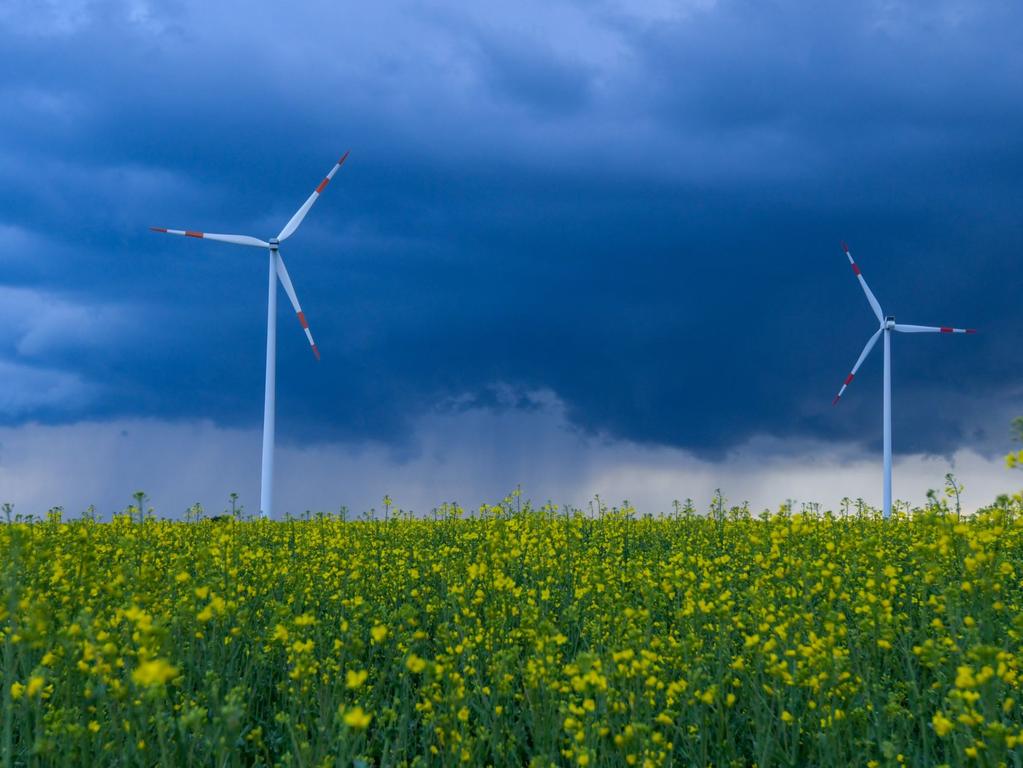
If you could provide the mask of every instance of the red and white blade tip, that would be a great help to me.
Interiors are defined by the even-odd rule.
[[[849,253],[849,247],[845,241],[841,241],[841,247],[843,251],[847,254]]]
[[[838,393],[833,400],[832,405],[837,405],[844,392],[855,377],[855,373],[850,373],[847,377],[843,384]]]
[[[337,165],[342,165],[345,161],[349,154],[350,150],[346,150],[343,155],[342,155],[338,161]]]
[[[196,231],[179,230],[157,227],[150,227],[151,231],[162,233],[167,233],[202,239],[204,237],[204,233]]]

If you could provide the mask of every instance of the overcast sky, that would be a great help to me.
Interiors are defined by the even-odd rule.
[[[194,500],[216,507],[232,489],[257,506],[265,320],[265,257],[257,250],[151,234],[148,225],[273,236],[345,149],[352,154],[283,253],[324,359],[317,364],[282,293],[279,299],[278,437],[283,456],[277,509],[368,507],[387,492],[420,510],[453,498],[472,505],[522,484],[528,495],[582,504],[592,492],[667,509],[672,498],[706,498],[713,488],[767,507],[791,498],[880,497],[880,347],[836,409],[831,399],[877,324],[838,245],[846,239],[886,312],[908,323],[978,327],[978,336],[898,336],[893,345],[896,495],[916,500],[953,468],[982,502],[1021,483],[1001,466],[1012,416],[1023,413],[1020,241],[1023,232],[1023,6],[1014,2],[636,2],[404,3],[9,0],[0,6],[4,53],[0,134],[0,496],[28,512],[49,506],[117,508],[138,487],[150,490],[161,513],[175,514]]]

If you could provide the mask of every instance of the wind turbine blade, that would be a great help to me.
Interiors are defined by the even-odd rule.
[[[878,301],[870,289],[862,275],[861,270],[855,262],[846,243],[843,242],[841,245],[850,262],[853,271],[860,283],[870,305],[879,322],[884,323],[884,315],[881,307]]]
[[[833,401],[833,405],[837,404],[848,386],[854,378],[859,368],[875,345],[884,328],[879,328],[869,339],[854,366]]]
[[[155,227],[150,227],[151,231],[217,241],[235,244],[265,248],[269,248],[269,243],[260,239],[254,237],[241,235],[205,233],[204,232],[180,230]]]
[[[307,321],[302,310],[282,257],[278,250],[276,261],[276,269],[278,277],[296,312],[299,321],[311,346],[313,353],[318,361],[320,358],[320,354],[314,341]]]
[[[297,229],[305,217],[324,189],[334,176],[346,159],[350,152],[346,151],[301,207],[296,212],[288,222],[278,236],[278,240],[282,242],[292,235]]]
[[[959,333],[972,334],[976,333],[976,329],[966,329],[942,326],[938,327],[901,324],[894,324],[894,331],[910,333]]]

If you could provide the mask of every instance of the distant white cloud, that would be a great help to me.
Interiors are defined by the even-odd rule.
[[[87,405],[96,395],[98,386],[85,381],[79,375],[46,367],[0,360],[0,416],[7,419],[20,417],[41,409],[55,409],[59,411],[73,411]]]
[[[165,208],[170,201],[202,207],[226,194],[226,190],[212,183],[203,184],[170,170],[127,163],[97,165],[86,160],[65,156],[49,157],[27,156],[14,151],[0,151],[0,181],[14,188],[27,189],[35,202],[72,217],[77,209],[87,206],[90,213],[88,224],[89,228],[102,228],[107,237],[142,231],[151,224],[152,209]],[[67,252],[65,242],[83,234],[68,228],[69,220],[64,218],[60,229],[47,234],[31,231],[11,223],[0,221],[0,236],[6,228],[17,233],[31,249],[20,253],[20,259],[58,256]],[[47,120],[46,110],[66,108],[70,113],[75,106],[60,107],[64,101],[73,102],[70,97],[54,96],[50,99],[40,93],[33,93],[33,101],[24,108],[37,120]],[[31,183],[39,177],[61,179],[59,184],[40,185]],[[97,246],[81,244],[77,246],[80,260]],[[118,249],[124,246],[116,240],[110,240],[105,247]],[[24,100],[24,94],[16,94],[14,98]],[[0,90],[0,99],[7,94]]]
[[[0,349],[12,347],[20,358],[39,359],[50,353],[67,351],[73,349],[83,350],[105,345],[115,339],[122,343],[130,340],[133,335],[130,319],[130,311],[127,307],[113,304],[99,304],[92,300],[85,304],[47,292],[29,289],[0,286]]]
[[[52,247],[54,245],[37,233],[25,227],[16,224],[0,221],[0,239],[4,244],[4,248],[0,252],[0,263],[13,263],[17,260],[23,262],[27,253],[33,255],[40,250]]]
[[[135,336],[128,307],[113,304],[81,303],[52,293],[24,288],[0,286],[0,419],[24,418],[41,410],[60,413],[74,413],[91,404],[103,391],[104,383],[90,381],[78,372],[61,368],[55,363],[69,352],[88,354],[109,344],[130,342]]]
[[[90,7],[95,5],[94,0],[11,0],[0,6],[0,23],[10,30],[23,34],[43,36],[64,36],[73,34],[89,21],[90,15]]]
[[[42,37],[59,38],[75,35],[102,21],[115,19],[132,25],[142,30],[155,33],[166,29],[166,23],[156,4],[143,0],[5,0],[4,4],[0,5],[0,25],[20,34]]]
[[[81,119],[88,113],[87,106],[81,96],[70,90],[45,89],[35,86],[20,85],[0,90],[0,94],[11,110],[21,113],[22,117],[28,115],[35,119],[44,121],[51,130],[55,121],[65,128],[73,128],[76,119]]]
[[[676,22],[684,20],[697,13],[711,11],[717,4],[717,0],[607,0],[606,5],[617,13],[649,24]]]
[[[538,407],[528,411],[481,407],[432,413],[416,422],[409,449],[400,451],[381,443],[278,445],[277,512],[335,511],[345,504],[355,515],[380,506],[383,496],[389,493],[397,505],[423,515],[443,502],[457,501],[467,507],[499,500],[520,484],[527,498],[584,506],[597,494],[608,503],[633,502],[641,512],[666,513],[675,499],[691,498],[705,510],[718,487],[732,504],[748,500],[754,509],[773,508],[786,501],[817,502],[834,509],[844,496],[880,502],[880,458],[846,446],[757,437],[720,461],[703,461],[682,450],[652,447],[584,435],[567,424],[561,403],[548,394],[540,394]],[[146,490],[159,514],[178,517],[193,502],[201,502],[212,514],[223,510],[230,492],[238,492],[249,510],[258,503],[259,430],[226,429],[207,422],[126,421],[50,426],[32,424],[0,429],[0,501],[12,501],[20,513],[40,513],[58,504],[74,515],[93,503],[103,515],[125,507],[135,490]],[[940,488],[950,470],[966,485],[965,504],[969,509],[990,502],[998,493],[1020,488],[1023,478],[1005,469],[1001,460],[963,449],[950,458],[901,455],[896,461],[895,496],[920,505],[929,488]]]

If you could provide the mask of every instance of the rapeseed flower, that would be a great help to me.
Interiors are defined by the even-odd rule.
[[[952,731],[954,727],[954,723],[939,712],[936,712],[932,718],[932,725],[936,734],[940,737],[945,737],[948,733]]]
[[[362,706],[356,706],[346,711],[343,716],[344,723],[349,727],[355,730],[363,730],[367,728],[372,719],[372,715],[363,711]]]
[[[369,672],[365,670],[354,670],[350,669],[346,671],[346,687],[352,690],[357,689],[365,683]]]
[[[132,671],[132,679],[136,684],[144,686],[157,686],[162,685],[170,681],[178,674],[178,670],[164,659],[153,659],[142,663]]]

